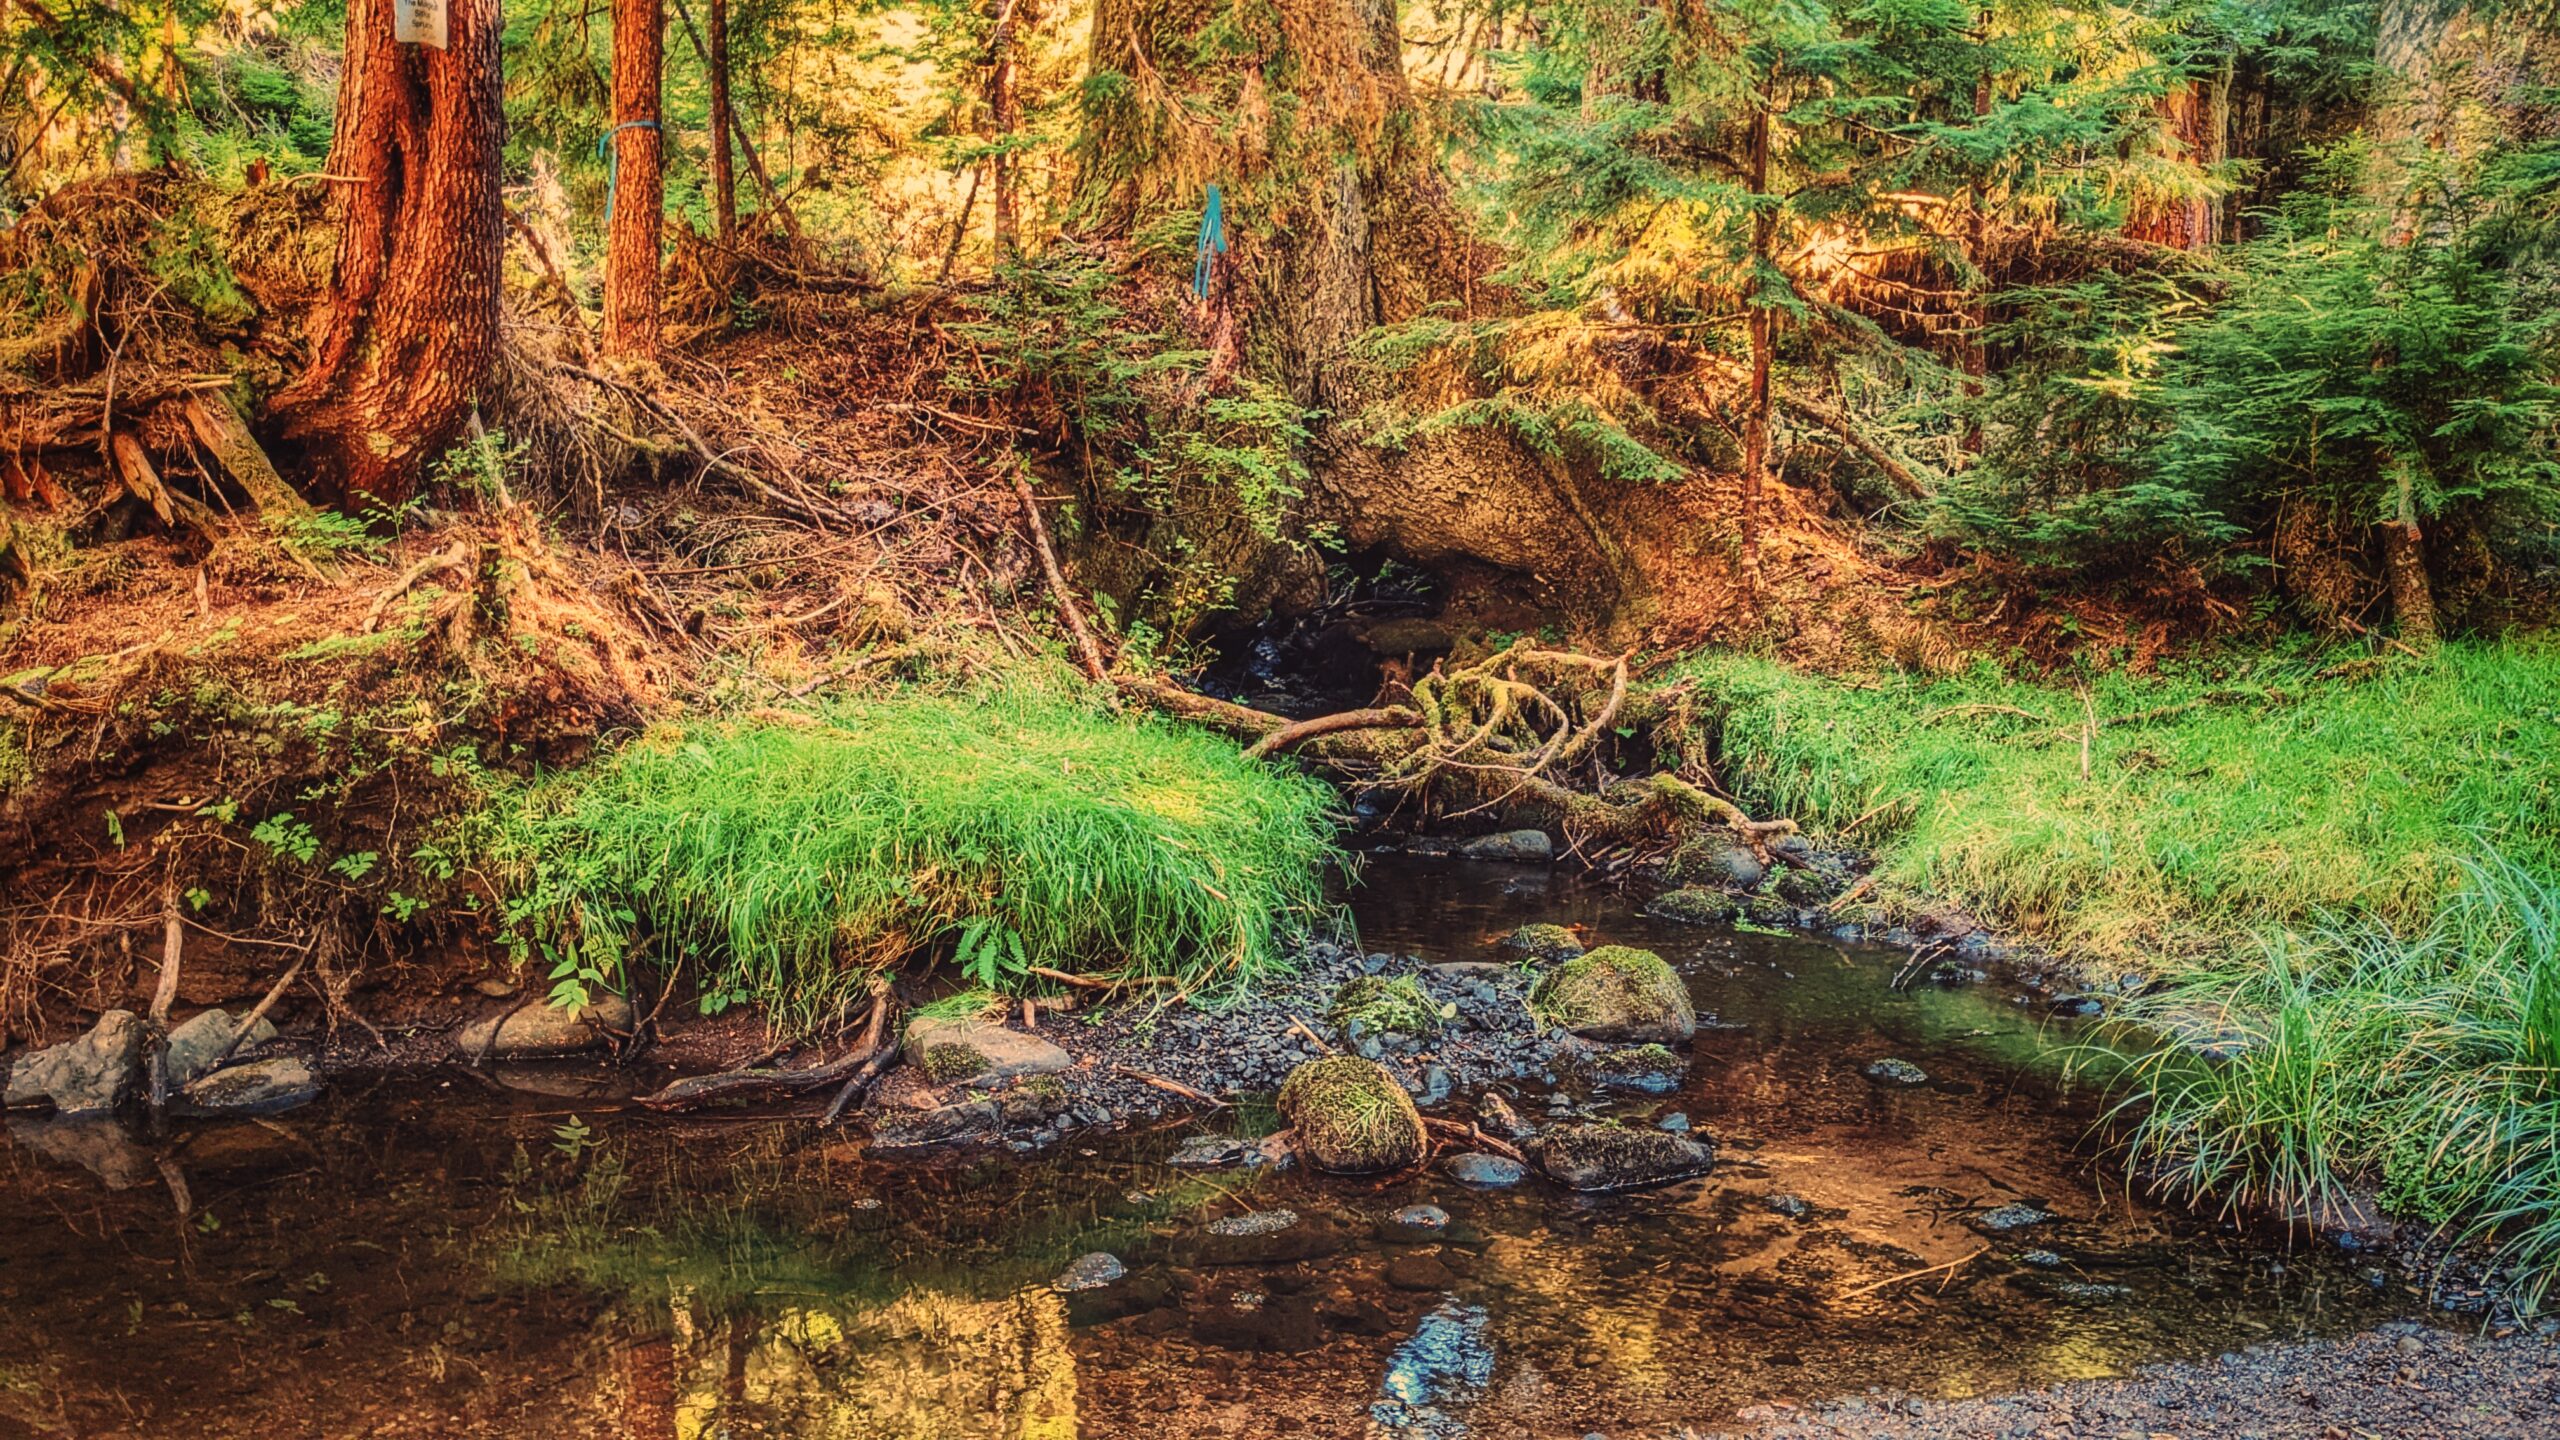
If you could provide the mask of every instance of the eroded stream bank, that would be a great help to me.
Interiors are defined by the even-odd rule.
[[[1534,918],[1657,949],[1685,975],[1704,1022],[1681,1088],[1661,1097],[1507,1084],[1533,1119],[1560,1105],[1646,1127],[1676,1115],[1722,1148],[1710,1177],[1620,1197],[1466,1187],[1441,1167],[1380,1182],[1164,1163],[1186,1140],[1268,1127],[1263,1107],[1064,1141],[1032,1156],[977,1149],[927,1163],[884,1160],[804,1119],[663,1119],[625,1106],[628,1083],[587,1064],[340,1083],[320,1105],[279,1118],[183,1126],[165,1138],[13,1120],[0,1198],[0,1417],[32,1434],[94,1436],[1319,1435],[1642,1436],[1733,1424],[1750,1407],[1885,1391],[1956,1398],[2102,1375],[2272,1340],[2339,1335],[2419,1314],[2421,1280],[2387,1259],[2295,1251],[2147,1205],[2076,1148],[2101,1097],[2059,1084],[2045,1055],[2062,1020],[1990,987],[1894,989],[1900,953],[1646,919],[1617,897],[1542,869],[1402,861],[1376,867],[1354,902],[1367,946],[1442,961],[1495,960],[1489,937]],[[1891,1058],[1926,1076],[1913,1084],[1868,1073]]]

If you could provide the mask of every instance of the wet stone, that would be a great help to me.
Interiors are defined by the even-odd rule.
[[[601,1047],[617,1032],[628,1033],[635,1023],[635,1014],[626,998],[609,993],[599,994],[590,1005],[576,1012],[540,1000],[482,1019],[464,1028],[456,1037],[457,1050],[467,1059],[509,1059],[572,1054]]]
[[[1460,1183],[1480,1188],[1507,1188],[1517,1185],[1525,1176],[1525,1166],[1506,1157],[1483,1153],[1468,1153],[1456,1157],[1447,1164],[1447,1173]]]
[[[1581,955],[1586,948],[1574,931],[1560,924],[1534,923],[1518,927],[1503,938],[1500,944],[1502,949],[1542,962],[1560,961]]]
[[[1485,1131],[1498,1137],[1516,1141],[1534,1133],[1533,1128],[1505,1098],[1497,1092],[1485,1091],[1475,1102],[1478,1121]]]
[[[1691,1120],[1685,1113],[1675,1112],[1658,1119],[1655,1123],[1657,1129],[1673,1133],[1687,1133],[1691,1127]]]
[[[1049,1074],[1068,1069],[1073,1062],[1064,1050],[1040,1037],[982,1021],[926,1019],[911,1022],[902,1043],[906,1060],[938,1084],[965,1083],[985,1087],[1021,1076]]]
[[[81,1038],[18,1057],[10,1067],[5,1092],[6,1108],[30,1108],[50,1102],[58,1115],[71,1116],[111,1112],[134,1094],[145,1041],[145,1023],[129,1011],[110,1010]]]
[[[1519,829],[1483,837],[1463,845],[1459,853],[1466,858],[1521,863],[1544,863],[1553,859],[1554,847],[1552,839],[1541,830]]]
[[[1296,1225],[1300,1219],[1295,1211],[1283,1208],[1224,1217],[1210,1222],[1205,1228],[1209,1234],[1225,1238],[1254,1238],[1277,1234]]]
[[[1445,1262],[1436,1256],[1423,1254],[1404,1254],[1391,1260],[1386,1269],[1386,1280],[1391,1289],[1409,1292],[1443,1292],[1455,1285],[1457,1277]]]
[[[1867,1078],[1881,1083],[1903,1086],[1919,1086],[1927,1083],[1930,1076],[1916,1064],[1899,1058],[1885,1058],[1873,1062],[1865,1067],[1863,1072]]]
[[[1789,1219],[1803,1219],[1813,1214],[1813,1205],[1801,1197],[1788,1192],[1768,1197],[1764,1202],[1768,1209]]]
[[[1999,1206],[1970,1217],[1966,1223],[1977,1230],[1992,1234],[2004,1234],[2052,1221],[2055,1217],[2051,1213],[2031,1205],[2015,1202]]]
[[[1692,887],[1667,892],[1656,897],[1646,905],[1644,913],[1651,917],[1689,925],[1713,925],[1730,922],[1738,912],[1738,902],[1720,890]]]
[[[2032,1249],[2021,1252],[2016,1258],[2020,1263],[2038,1268],[2049,1269],[2058,1268],[2064,1264],[2063,1257],[2055,1252],[2044,1249]]]
[[[164,1048],[164,1068],[169,1087],[180,1090],[200,1076],[229,1045],[239,1023],[225,1010],[212,1008],[171,1029]],[[261,1017],[237,1049],[252,1049],[275,1038],[278,1033],[273,1025]]]
[[[272,1114],[310,1102],[323,1091],[320,1077],[307,1062],[298,1057],[284,1056],[226,1068],[200,1078],[179,1092],[175,1108],[186,1114],[250,1116]]]
[[[1390,1217],[1390,1223],[1396,1230],[1415,1235],[1436,1235],[1445,1232],[1452,1220],[1446,1211],[1435,1205],[1421,1204],[1401,1208]]]
[[[1117,1257],[1106,1252],[1091,1252],[1073,1260],[1052,1283],[1053,1287],[1062,1292],[1072,1293],[1099,1289],[1123,1279],[1128,1273],[1125,1264]]]
[[[1578,1124],[1549,1130],[1536,1141],[1532,1156],[1547,1175],[1570,1188],[1585,1191],[1606,1191],[1648,1187],[1704,1174],[1713,1167],[1714,1146],[1693,1136],[1599,1124]]]

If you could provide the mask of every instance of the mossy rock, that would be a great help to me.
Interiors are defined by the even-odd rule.
[[[964,1080],[983,1074],[989,1069],[988,1061],[974,1049],[962,1044],[946,1043],[923,1048],[918,1065],[928,1079],[941,1085]]]
[[[1737,901],[1722,891],[1700,887],[1691,887],[1667,892],[1654,898],[1645,908],[1644,913],[1651,917],[1689,925],[1711,925],[1729,923],[1738,912]]]
[[[1816,870],[1794,867],[1783,867],[1778,873],[1771,888],[1790,903],[1807,908],[1815,908],[1827,904],[1839,891],[1839,887],[1827,876]]]
[[[1542,1025],[1558,1027],[1590,1039],[1666,1044],[1687,1041],[1696,1031],[1694,1004],[1681,978],[1654,952],[1623,946],[1605,946],[1559,965],[1540,979],[1528,998],[1529,1013]]]
[[[1794,927],[1798,918],[1798,907],[1773,894],[1762,893],[1750,896],[1741,908],[1744,917],[1757,924],[1773,927]]]
[[[1684,1058],[1660,1043],[1615,1048],[1598,1055],[1592,1063],[1593,1072],[1603,1087],[1654,1095],[1667,1094],[1677,1090],[1686,1065]]]
[[[1519,954],[1532,961],[1546,963],[1570,959],[1585,953],[1585,947],[1572,929],[1559,924],[1537,923],[1520,926],[1500,940],[1501,948]]]
[[[1356,1021],[1364,1034],[1426,1035],[1436,1030],[1442,1021],[1441,1010],[1413,977],[1358,976],[1346,982],[1335,992],[1327,1017],[1347,1034]]]
[[[1278,1108],[1294,1130],[1299,1150],[1316,1169],[1338,1174],[1369,1174],[1405,1168],[1421,1160],[1426,1144],[1422,1119],[1406,1091],[1384,1067],[1354,1056],[1331,1056],[1301,1064],[1288,1078],[1278,1094]]]

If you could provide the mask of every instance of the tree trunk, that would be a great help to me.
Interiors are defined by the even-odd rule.
[[[990,43],[991,65],[988,86],[991,135],[999,148],[991,160],[992,204],[996,258],[999,265],[1012,257],[1018,247],[1017,162],[1006,147],[1021,123],[1016,65],[1017,29],[1035,22],[1024,0],[1001,0]]]
[[[652,357],[658,349],[661,281],[660,241],[663,206],[661,92],[663,10],[660,0],[613,0],[613,130],[609,138],[611,172],[602,345],[608,357]]]
[[[1774,332],[1774,311],[1759,291],[1767,271],[1775,267],[1774,247],[1777,217],[1774,207],[1764,204],[1754,211],[1751,259],[1752,274],[1747,278],[1748,331],[1751,369],[1744,423],[1744,450],[1739,502],[1740,574],[1746,598],[1756,604],[1761,591],[1759,515],[1768,460]],[[1765,106],[1755,110],[1751,120],[1748,158],[1750,188],[1755,197],[1767,197],[1770,155],[1770,116]]]
[[[2404,475],[2399,485],[2397,516],[2381,526],[2384,569],[2402,642],[2421,652],[2435,649],[2439,641],[2439,626],[2426,563],[2423,536],[2414,508],[2410,484]]]
[[[503,223],[499,164],[503,137],[499,0],[451,0],[444,50],[394,40],[394,0],[352,0],[329,171],[337,239],[332,290],[315,316],[316,352],[312,364],[274,399],[272,410],[320,488],[351,500],[397,501],[409,495],[421,466],[454,436],[497,352]]]
[[[710,165],[718,237],[725,243],[733,241],[737,224],[736,196],[731,144],[733,121],[731,98],[731,76],[728,47],[728,0],[709,0],[707,69],[709,82]]]
[[[2181,81],[2161,96],[2158,106],[2162,128],[2175,157],[2201,168],[2218,166],[2228,157],[2229,73],[2227,65],[2217,81]],[[2156,204],[2134,214],[2124,229],[2129,236],[2179,250],[2198,251],[2212,247],[2221,230],[2221,202],[2212,194],[2200,193]]]

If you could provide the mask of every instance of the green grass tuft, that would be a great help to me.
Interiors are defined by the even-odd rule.
[[[976,986],[1004,991],[1039,987],[1027,968],[1177,976],[1187,991],[1222,991],[1281,964],[1285,936],[1317,920],[1332,849],[1329,789],[1294,772],[1243,759],[1231,742],[1164,723],[1116,718],[1026,686],[969,698],[900,698],[847,704],[811,717],[700,725],[646,736],[601,762],[534,786],[500,823],[499,853],[518,883],[508,919],[520,942],[540,947],[561,984],[610,983],[638,945],[660,962],[686,957],[701,965],[707,1005],[761,1000],[786,1021],[807,1021],[858,995],[865,974],[923,952],[950,953]]]
[[[2072,686],[2011,680],[1986,671],[1951,680],[1898,676],[1844,683],[1743,656],[1708,656],[1687,668],[1722,705],[1725,777],[1761,808],[1877,851],[1893,886],[1952,897],[2001,926],[2105,964],[2157,974],[2164,960],[2239,955],[2263,932],[2334,914],[2410,933],[2425,927],[2458,887],[2464,859],[2483,843],[2542,877],[2560,875],[2560,644],[2546,638],[2449,645],[2432,661],[2390,660],[2366,675],[2321,676],[2327,657],[2200,664],[2157,677],[2095,676],[2085,703]],[[2102,722],[2090,737],[2085,775],[2080,745],[2090,713]]]

